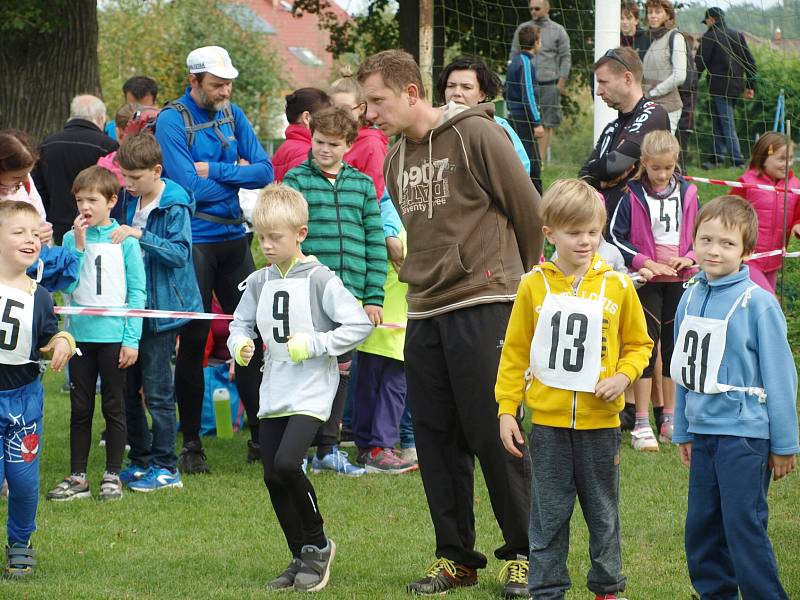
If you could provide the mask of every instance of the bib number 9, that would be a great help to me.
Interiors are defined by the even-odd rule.
[[[584,367],[585,345],[588,327],[588,319],[586,315],[578,313],[572,313],[567,317],[565,333],[573,337],[573,346],[569,348],[563,348],[562,367],[566,372],[580,372]],[[561,346],[560,341],[562,311],[558,311],[553,314],[551,321],[552,330],[551,347],[549,358],[549,367],[552,371],[557,368],[558,356]]]
[[[290,335],[289,320],[289,294],[285,291],[278,291],[274,293],[273,306],[273,318],[280,326],[273,327],[273,338],[278,343],[287,343]]]

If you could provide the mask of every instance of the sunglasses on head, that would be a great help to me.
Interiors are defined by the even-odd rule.
[[[621,64],[625,67],[627,71],[632,71],[631,67],[618,55],[616,49],[609,49],[603,56],[603,58],[608,58],[616,61]]]

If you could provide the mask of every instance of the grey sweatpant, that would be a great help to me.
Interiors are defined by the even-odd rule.
[[[621,573],[622,567],[619,510],[619,455],[621,434],[619,429],[575,430],[533,424],[530,435],[530,450],[533,464],[532,499],[529,536],[530,544],[529,588],[534,600],[561,600],[571,585],[567,564],[569,545],[569,526],[577,494],[589,532],[589,550],[591,565],[587,578],[587,588],[600,595],[623,591],[627,580]]]

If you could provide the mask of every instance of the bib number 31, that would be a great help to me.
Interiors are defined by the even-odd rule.
[[[711,333],[706,333],[701,339],[698,333],[693,330],[689,330],[684,339],[683,351],[686,355],[687,359],[687,364],[681,370],[681,377],[683,381],[683,385],[688,389],[700,391],[702,393],[705,385],[708,367],[709,345],[710,347]],[[699,382],[698,379],[698,370],[699,372]]]

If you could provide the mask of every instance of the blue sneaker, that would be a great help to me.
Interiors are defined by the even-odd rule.
[[[333,446],[332,451],[321,459],[314,455],[311,465],[312,472],[316,474],[326,470],[334,471],[336,473],[351,477],[358,477],[367,473],[366,469],[350,463],[346,452],[339,450],[337,446]]]
[[[183,484],[177,469],[174,473],[167,469],[152,466],[144,477],[129,484],[129,489],[138,492],[150,492],[167,488],[182,488]]]
[[[134,481],[137,481],[143,478],[149,472],[149,467],[141,467],[133,463],[132,462],[129,466],[122,470],[119,474],[120,481],[124,484],[128,484]]]

